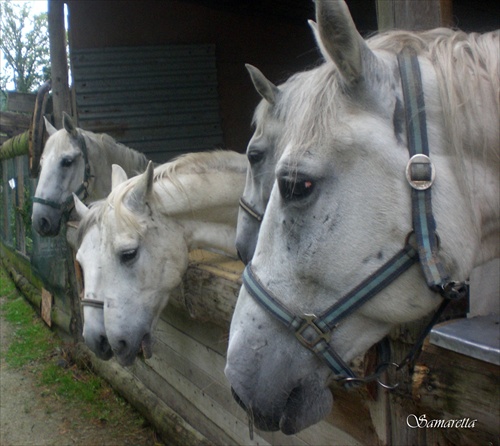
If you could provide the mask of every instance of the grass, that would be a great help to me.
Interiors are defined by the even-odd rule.
[[[116,394],[106,382],[87,368],[79,368],[72,359],[71,350],[71,345],[64,344],[59,337],[46,326],[17,290],[5,269],[0,263],[0,296],[5,297],[0,304],[0,314],[13,328],[12,340],[4,356],[5,361],[10,367],[29,372],[33,374],[44,396],[51,395],[69,405],[78,405],[84,418],[98,422],[105,422],[111,425],[118,425],[122,422],[125,415],[129,417],[132,410],[124,400]],[[135,423],[138,427],[145,424],[144,420],[139,414],[132,412],[136,419]]]

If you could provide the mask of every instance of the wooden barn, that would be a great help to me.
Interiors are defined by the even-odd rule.
[[[223,372],[230,319],[241,284],[242,262],[204,251],[194,251],[182,286],[164,311],[157,328],[153,357],[124,369],[114,360],[100,361],[82,344],[80,297],[82,290],[81,275],[74,261],[73,243],[76,231],[71,221],[60,236],[45,240],[30,230],[26,217],[37,179],[31,179],[28,155],[14,157],[2,147],[0,157],[2,162],[1,243],[2,261],[29,300],[38,308],[47,322],[78,343],[81,355],[88,355],[94,367],[152,423],[169,445],[258,445],[477,444],[500,445],[500,359],[498,319],[498,261],[475,273],[472,292],[477,296],[490,293],[489,305],[454,309],[462,319],[434,330],[425,345],[413,375],[406,374],[397,390],[390,392],[370,387],[349,391],[332,386],[335,402],[333,412],[321,422],[293,436],[256,431],[250,440],[246,413],[235,403]],[[71,114],[82,129],[107,133],[122,143],[141,151],[156,162],[164,162],[181,153],[221,148],[244,152],[252,132],[252,114],[260,98],[252,86],[244,63],[255,65],[277,85],[294,73],[317,64],[321,58],[306,20],[314,18],[314,3],[310,0],[92,0],[48,0],[52,63],[51,108],[40,98],[41,113],[51,114],[55,127],[61,127],[63,110]],[[391,28],[423,29],[454,25],[466,31],[485,31],[498,28],[498,3],[493,1],[471,2],[464,0],[346,0],[357,26],[363,36]],[[437,419],[476,419],[475,428],[409,429],[408,417],[424,415]],[[395,360],[403,357],[422,323],[406,325],[391,335]],[[24,115],[11,128],[9,137],[26,130],[30,119]],[[35,119],[31,137],[36,134],[40,120]],[[34,99],[24,112],[34,111]],[[17,187],[8,187],[10,179],[15,179]],[[359,365],[362,369],[369,360],[369,355]],[[490,292],[484,284],[492,281]],[[65,10],[68,28],[65,32]],[[478,338],[477,332],[488,334]]]

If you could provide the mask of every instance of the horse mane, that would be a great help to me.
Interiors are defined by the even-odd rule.
[[[420,32],[400,31],[390,31],[373,36],[366,41],[371,50],[380,50],[396,55],[404,47],[413,48],[419,56],[427,58],[432,64],[436,72],[440,94],[447,144],[461,155],[469,151],[475,151],[486,155],[498,163],[498,119],[493,130],[484,124],[484,104],[493,104],[490,113],[498,117],[499,103],[499,31],[483,34],[473,33],[469,34],[444,28],[438,28],[433,30]],[[331,127],[332,120],[343,112],[337,96],[342,87],[339,74],[334,64],[328,61],[315,68],[294,75],[280,87],[280,98],[273,107],[272,113],[279,119],[285,122],[288,116],[298,116],[301,123],[300,134],[294,135],[284,133],[282,137],[289,141],[295,136],[301,144],[314,144],[314,135],[322,134]],[[260,104],[254,116],[254,122],[258,125],[269,110],[270,105]]]
[[[98,147],[108,153],[113,153],[114,156],[119,159],[124,166],[134,166],[134,171],[137,173],[144,171],[147,165],[148,161],[147,157],[142,153],[119,142],[109,135],[104,133],[97,134],[87,130],[80,129],[78,130],[92,143],[89,147]]]
[[[500,37],[499,31],[482,34],[457,31],[445,28],[436,29],[422,32],[395,31],[383,33],[375,36],[368,41],[370,48],[385,50],[397,54],[404,47],[411,47],[420,55],[429,59],[436,71],[442,105],[444,122],[450,146],[463,156],[465,150],[473,150],[483,153],[488,150],[492,150],[498,163],[498,126],[495,144],[491,144],[485,132],[477,132],[483,127],[484,108],[493,98],[495,110],[489,110],[498,116],[499,108],[500,79],[499,75],[500,61],[499,43]],[[465,147],[463,143],[465,135],[473,135],[474,145]]]
[[[223,172],[232,172],[244,174],[246,170],[246,161],[242,155],[235,152],[220,150],[206,152],[199,152],[184,154],[156,168],[154,174],[154,182],[166,180],[173,184],[177,190],[184,193],[189,198],[179,179],[180,175],[200,175],[206,173]],[[100,222],[104,217],[108,206],[114,209],[119,224],[135,229],[141,235],[142,229],[136,215],[124,205],[125,196],[131,191],[140,179],[140,175],[130,178],[130,179],[114,188],[102,204],[95,206],[95,215],[90,214],[85,224],[88,228],[91,224]],[[158,192],[153,189],[152,201],[150,205],[154,207],[158,199]]]
[[[166,179],[178,184],[177,177],[182,174],[193,174],[198,175],[210,172],[219,171],[231,171],[241,173],[246,172],[246,162],[242,160],[241,155],[235,152],[222,150],[213,150],[215,151],[189,153],[181,155],[155,169],[154,181]]]

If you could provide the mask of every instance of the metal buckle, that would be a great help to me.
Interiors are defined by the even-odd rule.
[[[81,303],[82,307],[85,306],[89,306],[97,308],[104,308],[104,303],[105,302],[94,299],[85,298],[81,299]]]
[[[313,314],[304,314],[302,318],[303,318],[303,322],[301,326],[296,330],[295,335],[299,342],[303,345],[309,349],[313,349],[322,339],[327,343],[329,343],[331,334],[330,332],[325,333],[313,322],[318,318]],[[303,336],[304,331],[310,327],[315,331],[317,336],[311,341],[310,341]]]
[[[435,179],[435,169],[433,164],[428,156],[423,154],[416,154],[409,159],[405,172],[407,180],[411,187],[417,190],[425,190],[431,187]]]

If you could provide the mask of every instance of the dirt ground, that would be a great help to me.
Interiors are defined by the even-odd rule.
[[[54,395],[48,395],[41,386],[37,384],[35,375],[27,368],[15,369],[5,363],[4,354],[12,339],[13,326],[0,315],[0,339],[1,343],[0,386],[0,445],[7,446],[76,445],[80,446],[127,445],[148,446],[163,445],[151,428],[137,425],[137,421],[133,421],[134,415],[129,419],[124,419],[121,426],[110,426],[105,423],[97,421],[92,422],[82,416],[82,411],[77,407],[72,407]]]

